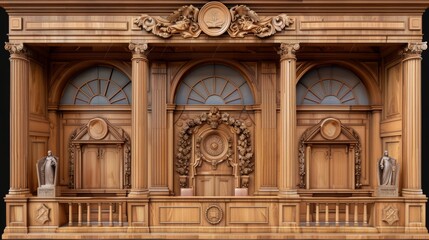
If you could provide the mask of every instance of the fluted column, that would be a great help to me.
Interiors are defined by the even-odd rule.
[[[378,166],[378,162],[380,157],[380,155],[383,151],[382,147],[382,143],[380,135],[381,110],[381,107],[375,106],[372,109],[372,110],[370,133],[371,138],[370,139],[370,166]],[[370,178],[369,176],[370,181],[370,185],[375,189],[378,185],[378,167],[370,167]]]
[[[29,81],[29,62],[27,56],[27,51],[22,43],[6,43],[4,48],[10,52],[10,133],[10,185],[9,194],[14,195],[20,195],[29,194],[27,174],[28,150],[28,119],[29,105],[28,101],[29,87],[28,79]]]
[[[404,49],[402,62],[403,66],[403,79],[404,83],[403,94],[403,172],[404,175],[402,195],[405,196],[422,195],[421,182],[421,52],[427,49],[427,42],[421,42],[419,43],[409,43],[407,47]]]
[[[131,145],[131,187],[130,196],[144,196],[148,194],[148,120],[147,103],[148,93],[148,60],[145,52],[148,47],[146,43],[130,43],[129,48],[132,52],[132,122]]]
[[[301,47],[296,43],[282,43],[279,50],[280,58],[280,120],[279,124],[280,134],[280,140],[279,147],[280,151],[279,168],[279,195],[287,197],[293,197],[297,196],[296,186],[294,186],[295,172],[295,162],[297,161],[296,148],[296,57],[295,52]]]

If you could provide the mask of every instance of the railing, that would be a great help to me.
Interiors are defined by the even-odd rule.
[[[60,200],[60,204],[65,205],[64,207],[68,210],[68,226],[79,226],[77,227],[86,226],[107,226],[111,227],[116,226],[123,226],[127,225],[126,216],[126,198],[101,198],[79,197],[81,198],[64,199]]]
[[[349,226],[351,227],[356,226],[362,227],[363,226],[370,226],[369,219],[369,214],[374,205],[374,201],[370,198],[339,198],[335,199],[329,198],[302,198],[302,202],[305,206],[305,221],[301,217],[300,226]]]

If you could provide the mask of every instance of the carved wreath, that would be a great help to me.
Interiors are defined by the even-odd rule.
[[[203,124],[208,124],[211,128],[216,129],[219,124],[225,124],[232,127],[234,131],[238,136],[237,147],[239,162],[238,163],[241,175],[248,175],[254,171],[254,162],[252,161],[253,155],[253,150],[251,144],[250,132],[247,128],[244,123],[239,120],[232,117],[227,113],[220,114],[218,108],[212,107],[209,113],[202,113],[199,117],[190,120],[186,122],[184,127],[179,133],[178,148],[178,152],[176,156],[176,171],[181,175],[188,175],[191,156],[191,137],[198,127]]]

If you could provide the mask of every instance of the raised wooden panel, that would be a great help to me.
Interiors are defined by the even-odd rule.
[[[196,195],[199,196],[214,196],[215,194],[214,176],[197,176],[196,179]]]
[[[350,188],[350,184],[349,177],[352,172],[350,171],[347,147],[343,145],[337,146],[333,145],[331,147],[331,151],[330,174],[330,188],[337,189],[343,189]]]
[[[124,31],[128,30],[128,22],[89,22],[85,21],[79,22],[75,21],[65,22],[39,22],[33,21],[35,22],[26,22],[26,30],[83,30],[107,30]]]
[[[29,183],[30,191],[32,192],[37,191],[38,183],[37,173],[36,168],[36,164],[38,160],[47,155],[47,144],[46,139],[42,140],[41,140],[37,138],[31,138],[30,147],[30,151],[31,161],[28,167],[29,169],[28,174],[29,172],[29,178],[30,182]],[[54,155],[56,154],[54,151]]]
[[[121,181],[121,160],[118,155],[117,149],[113,146],[104,146],[91,145],[83,147],[82,160],[82,188],[87,189],[98,189],[102,188],[111,189],[119,189]]]
[[[316,30],[405,30],[406,23],[402,21],[386,21],[382,22],[370,21],[301,21],[300,28],[301,31]]]
[[[310,168],[309,175],[310,173],[310,188],[315,189],[329,189],[329,176],[330,172],[329,163],[329,156],[328,158],[329,150],[329,146],[324,145],[322,146],[313,146],[312,149],[310,164],[309,168]]]
[[[409,208],[409,222],[410,224],[414,223],[418,223],[421,224],[422,222],[422,207],[419,205],[410,205]]]
[[[41,116],[45,116],[47,111],[46,103],[47,103],[46,81],[43,67],[37,63],[31,60],[30,65],[29,82],[29,110],[30,114],[36,114]]]
[[[175,206],[173,207],[159,207],[159,223],[164,224],[200,224],[201,222],[201,208],[199,207],[187,207]]]
[[[13,205],[9,207],[10,213],[10,223],[15,224],[23,224],[24,222],[24,206],[18,205]]]
[[[230,207],[229,210],[229,223],[234,224],[267,224],[269,221],[269,208],[267,207],[258,207],[254,206],[256,207]]]
[[[385,118],[399,117],[402,111],[402,75],[401,70],[402,72],[401,64],[397,62],[397,64],[390,66],[386,68],[386,78],[384,82],[385,87],[384,88],[384,109],[385,115],[384,113]]]

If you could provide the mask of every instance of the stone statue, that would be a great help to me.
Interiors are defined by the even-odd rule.
[[[380,175],[379,173],[380,179],[380,185],[395,185],[396,183],[396,170],[397,172],[396,160],[388,156],[388,151],[384,151],[384,156],[380,159],[379,163],[379,167]]]
[[[56,187],[58,162],[58,158],[52,155],[52,152],[49,150],[46,156],[38,160],[36,165],[37,169],[37,174],[39,183],[38,192],[38,196],[48,197],[52,197],[56,196],[55,191]]]

